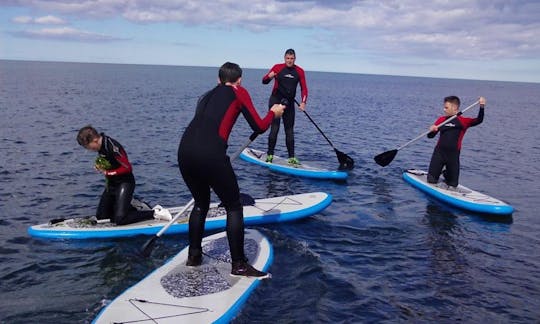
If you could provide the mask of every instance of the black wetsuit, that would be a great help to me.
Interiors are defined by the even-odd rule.
[[[229,158],[226,154],[228,137],[237,118],[241,112],[254,131],[262,133],[269,127],[274,116],[274,112],[268,111],[264,119],[260,118],[252,102],[248,92],[241,86],[218,85],[199,99],[194,117],[186,129],[179,144],[178,155],[178,161],[181,174],[195,201],[195,205],[189,218],[189,256],[202,256],[201,244],[206,215],[208,211],[210,202],[210,189],[214,190],[227,211],[227,221],[226,230],[233,261],[240,261],[245,259],[243,246],[244,238],[243,208],[240,201],[240,195],[237,180]]]
[[[267,75],[272,71],[277,74],[274,77],[275,80],[272,93],[269,99],[269,107],[279,103],[284,97],[289,102],[289,106],[285,110],[282,116],[284,126],[288,155],[290,158],[295,156],[294,128],[295,114],[295,97],[298,83],[301,87],[301,101],[306,103],[308,92],[304,70],[295,64],[291,67],[287,67],[285,63],[274,65],[268,73],[262,79],[263,84],[268,84],[271,80]],[[268,147],[267,154],[273,156],[277,140],[277,137],[280,125],[280,119],[275,119],[271,126],[268,141]]]
[[[97,219],[105,219],[109,217],[110,221],[118,225],[124,225],[152,218],[153,216],[153,211],[137,211],[131,204],[132,199],[135,186],[135,179],[132,172],[132,167],[128,159],[127,154],[120,143],[102,133],[102,144],[98,154],[107,159],[111,165],[111,169],[107,170],[105,175],[107,184],[105,189],[102,194],[96,213]]]
[[[427,181],[431,183],[437,183],[444,167],[447,167],[444,176],[446,184],[450,186],[457,187],[459,182],[460,160],[460,155],[462,140],[467,129],[482,123],[484,115],[484,108],[480,107],[477,118],[470,118],[459,116],[439,128],[438,132],[431,132],[426,135],[430,138],[434,138],[439,131],[440,137],[434,149],[428,171]],[[439,125],[451,116],[442,116],[435,121],[435,125]]]

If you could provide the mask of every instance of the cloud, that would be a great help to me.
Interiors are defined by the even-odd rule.
[[[59,28],[45,28],[37,30],[12,31],[11,34],[18,37],[37,39],[62,40],[65,41],[90,42],[103,42],[122,41],[127,39],[114,37],[102,34],[83,31],[74,28],[66,27]]]
[[[395,55],[411,55],[419,57],[432,57],[469,59],[536,58],[540,56],[540,21],[538,17],[540,2],[536,0],[455,0],[451,1],[443,0],[424,1],[420,0],[340,0],[334,1],[312,0],[254,0],[241,2],[218,0],[209,3],[189,0],[9,0],[8,4],[65,15],[96,19],[122,18],[136,24],[175,23],[192,26],[202,26],[222,28],[240,28],[262,33],[268,30],[298,28],[313,30],[314,36],[344,49],[374,54]],[[323,30],[323,37],[317,34]]]
[[[12,22],[19,24],[31,24],[52,25],[63,25],[67,22],[60,18],[50,15],[46,15],[48,16],[44,16],[35,18],[28,16],[19,16],[12,18]]]

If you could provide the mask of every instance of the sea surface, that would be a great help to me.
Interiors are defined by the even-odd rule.
[[[351,156],[357,164],[346,182],[305,179],[284,175],[238,160],[233,163],[243,192],[259,198],[325,190],[333,195],[333,202],[326,210],[302,221],[257,227],[274,245],[273,279],[262,282],[239,312],[233,323],[539,323],[540,317],[540,141],[539,122],[540,84],[314,72],[306,71],[309,89],[308,112],[337,149]],[[149,259],[138,254],[148,237],[84,241],[35,239],[26,234],[28,227],[54,218],[93,215],[105,181],[91,168],[96,154],[79,147],[75,138],[80,127],[90,124],[121,142],[128,152],[137,181],[136,195],[153,205],[182,206],[191,198],[177,168],[177,148],[180,136],[193,115],[197,98],[216,84],[218,67],[195,67],[0,61],[0,323],[90,323],[106,304],[168,260],[187,245],[186,235],[163,236]],[[402,170],[409,168],[427,169],[435,139],[422,139],[400,150],[390,165],[384,168],[374,163],[373,156],[397,147],[424,132],[443,111],[443,96],[459,95],[465,108],[481,95],[488,98],[484,123],[466,132],[461,157],[461,183],[511,204],[516,209],[511,217],[490,217],[452,208],[423,194],[402,180]],[[302,161],[337,169],[336,153],[305,115],[297,110],[295,131],[297,156]],[[243,81],[260,113],[265,112],[271,86],[260,83],[266,70],[244,69]],[[251,131],[241,115],[228,142],[230,155],[245,143]],[[281,128],[276,154],[286,155],[283,132]],[[266,133],[254,141],[252,148],[266,149]],[[465,116],[477,116],[477,107],[465,112]]]

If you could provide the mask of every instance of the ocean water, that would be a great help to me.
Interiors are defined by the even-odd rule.
[[[302,221],[257,227],[274,245],[273,279],[263,281],[246,302],[233,323],[362,323],[379,322],[452,323],[538,323],[540,319],[540,224],[539,212],[540,138],[537,123],[540,84],[308,72],[309,100],[307,110],[337,149],[351,156],[357,164],[346,183],[290,177],[237,160],[234,164],[242,191],[256,198],[315,191],[331,192],[335,200],[326,210]],[[89,123],[120,141],[127,150],[137,179],[136,195],[154,205],[173,206],[184,205],[190,198],[176,165],[177,145],[183,129],[191,119],[198,96],[215,85],[218,68],[0,61],[0,323],[89,323],[107,303],[179,252],[188,243],[185,235],[166,236],[159,240],[150,259],[137,254],[149,237],[89,241],[45,240],[28,237],[27,227],[54,218],[93,215],[103,186],[103,179],[91,169],[95,154],[78,147],[75,138],[78,129]],[[453,94],[461,96],[464,108],[481,96],[488,98],[484,123],[468,131],[463,142],[461,183],[510,203],[516,210],[511,217],[489,217],[456,209],[429,198],[403,181],[400,175],[405,168],[427,168],[435,140],[422,139],[399,151],[392,163],[383,169],[372,160],[375,155],[393,149],[424,132],[442,112],[442,97]],[[296,152],[301,161],[313,161],[330,168],[338,167],[335,152],[305,116],[296,111]],[[244,69],[243,85],[248,89],[259,112],[264,112],[271,87],[260,82],[265,70]],[[229,140],[231,154],[244,143],[251,132],[241,116]],[[285,155],[284,135],[281,129],[276,154]],[[267,137],[261,135],[251,146],[264,150]],[[476,116],[476,107],[464,115]]]

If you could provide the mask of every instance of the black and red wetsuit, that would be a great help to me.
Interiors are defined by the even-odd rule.
[[[178,161],[181,174],[195,201],[195,205],[189,219],[189,256],[202,256],[201,243],[206,215],[208,211],[210,202],[210,189],[212,188],[221,201],[227,211],[227,222],[226,229],[233,261],[240,261],[244,259],[243,245],[244,241],[243,208],[240,201],[240,195],[237,180],[229,158],[226,154],[228,137],[237,118],[241,112],[254,131],[262,133],[269,127],[275,114],[270,110],[263,119],[260,118],[246,89],[240,86],[218,85],[199,99],[194,117],[186,129],[180,141],[178,152]]]
[[[132,172],[132,167],[130,163],[126,152],[120,143],[102,133],[102,144],[98,154],[108,160],[112,167],[105,172],[107,181],[107,185],[101,197],[95,216],[99,219],[109,218],[111,222],[121,225],[129,224],[151,218],[153,217],[153,211],[137,211],[132,207],[131,202],[135,186],[135,179]]]
[[[457,187],[459,182],[460,160],[460,154],[463,138],[465,133],[468,128],[481,124],[484,116],[484,108],[480,107],[477,118],[471,118],[459,116],[439,128],[437,132],[431,132],[426,135],[430,138],[434,138],[439,131],[440,137],[434,149],[428,171],[427,181],[431,183],[437,183],[443,169],[446,165],[446,171],[444,175],[446,184],[450,186]],[[435,121],[435,125],[439,125],[451,116],[441,116]]]
[[[269,108],[276,104],[281,103],[281,99],[286,98],[290,104],[285,110],[282,116],[285,130],[286,144],[289,158],[295,156],[294,148],[295,144],[294,142],[295,98],[297,86],[300,84],[301,90],[301,102],[307,102],[308,90],[304,71],[301,67],[294,65],[288,68],[284,62],[273,66],[268,73],[265,74],[262,80],[262,84],[267,84],[272,80],[267,76],[272,71],[277,75],[273,76],[275,80],[269,102]],[[273,155],[277,141],[277,137],[280,125],[280,119],[275,119],[272,124],[268,141],[268,155]]]

